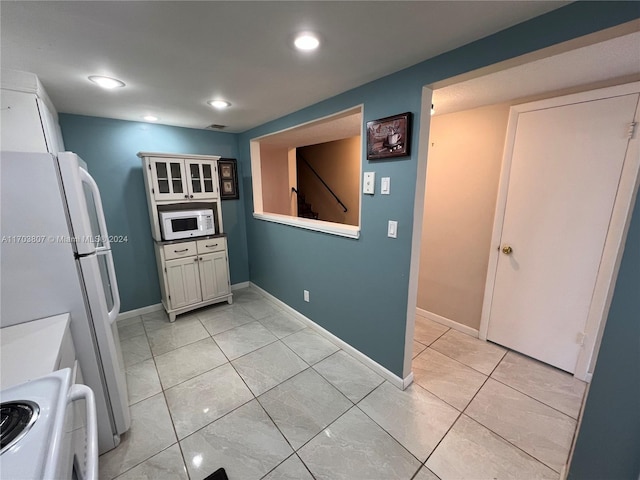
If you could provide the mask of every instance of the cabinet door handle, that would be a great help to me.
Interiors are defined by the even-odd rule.
[[[206,248],[212,248],[218,246],[217,242],[216,244],[210,245],[205,245]]]
[[[178,250],[174,250],[174,253],[179,253],[186,252],[190,249],[186,248],[184,249]]]

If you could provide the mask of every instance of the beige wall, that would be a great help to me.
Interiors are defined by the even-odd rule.
[[[479,329],[500,170],[509,111],[509,105],[503,104],[433,117],[431,121],[429,154],[428,158],[417,307],[475,329]]]
[[[274,213],[286,215],[290,215],[290,203],[291,193],[289,183],[288,149],[285,147],[278,147],[267,145],[260,145],[260,151],[262,186],[263,208],[264,213]]]
[[[298,167],[298,189],[305,195],[307,202],[311,204],[314,211],[319,213],[319,220],[334,222],[351,225],[359,225],[359,204],[360,198],[359,191],[361,155],[361,136],[299,148],[300,152],[347,207],[346,214],[331,194],[305,164]]]

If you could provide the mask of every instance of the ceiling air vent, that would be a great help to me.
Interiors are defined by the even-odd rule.
[[[206,129],[215,130],[222,130],[226,128],[226,125],[214,124],[212,124],[208,126],[207,125]]]

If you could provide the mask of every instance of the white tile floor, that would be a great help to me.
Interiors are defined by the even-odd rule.
[[[569,451],[584,390],[584,384],[552,368],[418,317],[414,347],[414,383],[404,393],[250,288],[234,292],[234,305],[223,304],[182,316],[172,325],[162,312],[118,322],[126,366],[133,425],[118,448],[100,456],[100,479],[203,479],[220,467],[225,467],[230,480],[279,479],[409,480],[507,478],[558,478]]]

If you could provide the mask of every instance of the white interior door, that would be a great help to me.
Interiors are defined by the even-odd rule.
[[[507,193],[499,246],[494,242],[493,248],[499,249],[489,314],[487,338],[498,343],[570,372],[574,372],[584,336],[585,327],[607,236],[629,141],[629,125],[633,121],[638,102],[638,94],[631,94],[521,112],[511,116],[517,123],[514,137],[508,140],[502,182],[508,181]]]

